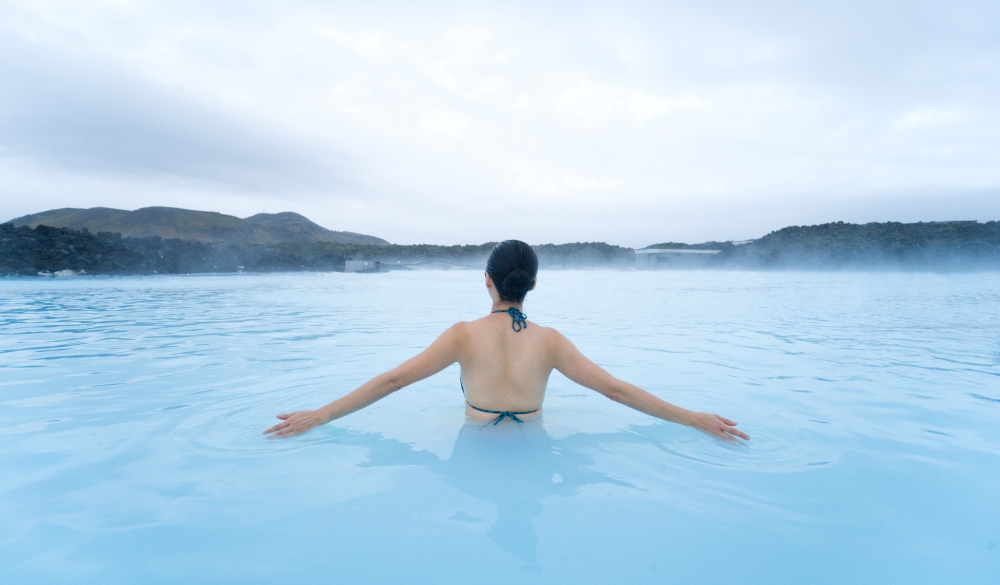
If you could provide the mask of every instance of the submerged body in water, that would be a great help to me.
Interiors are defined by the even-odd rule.
[[[633,490],[638,488],[629,482],[591,468],[596,460],[589,452],[613,445],[648,445],[656,442],[637,432],[598,434],[579,433],[559,438],[550,437],[540,416],[521,424],[493,425],[470,422],[460,427],[449,457],[442,457],[390,439],[366,433],[339,435],[337,442],[343,445],[365,445],[369,451],[366,467],[416,466],[441,477],[445,484],[495,509],[495,519],[488,520],[461,509],[448,519],[455,521],[486,524],[486,537],[504,550],[527,563],[537,563],[538,536],[533,521],[543,510],[543,501],[550,497],[571,498],[587,487],[602,484]]]
[[[517,424],[540,413],[551,371],[557,370],[573,381],[634,409],[667,421],[693,427],[726,440],[749,440],[749,436],[735,428],[738,423],[711,413],[698,413],[673,405],[633,385],[616,378],[587,358],[565,337],[554,329],[531,324],[522,312],[524,297],[535,287],[539,262],[531,246],[516,240],[506,240],[494,248],[487,263],[485,285],[493,303],[488,316],[469,322],[459,322],[443,333],[425,350],[396,368],[372,379],[347,395],[318,409],[278,415],[281,422],[265,430],[264,434],[276,437],[294,436],[363,408],[406,386],[435,374],[457,362],[461,365],[461,387],[466,400],[466,415],[472,418],[488,419],[496,424],[507,418]]]

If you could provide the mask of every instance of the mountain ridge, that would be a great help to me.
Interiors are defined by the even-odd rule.
[[[753,241],[688,244],[669,242],[653,245],[657,248],[692,249],[709,245],[717,254],[665,254],[638,264],[635,250],[600,242],[534,245],[542,269],[573,268],[629,268],[654,269],[922,271],[957,272],[1000,269],[1000,222],[953,221],[939,222],[850,224],[841,222],[781,228]],[[375,245],[311,241],[256,244],[223,243],[155,237],[122,237],[119,233],[95,232],[39,225],[34,228],[0,223],[0,276],[61,275],[189,274],[194,273],[299,271],[343,271],[347,260],[365,260],[379,263],[381,270],[441,268],[483,268],[495,242],[465,246],[413,245]],[[281,226],[288,217],[268,214],[240,220],[251,228],[274,222]]]
[[[177,239],[209,243],[248,244],[310,243],[321,242],[382,246],[389,245],[388,241],[372,236],[350,232],[329,230],[294,212],[266,213],[257,214],[244,219],[220,213],[159,206],[130,211],[104,207],[84,208],[60,208],[27,215],[4,222],[19,226],[25,225],[32,228],[42,225],[59,228],[115,233],[134,238],[159,237],[165,239]]]

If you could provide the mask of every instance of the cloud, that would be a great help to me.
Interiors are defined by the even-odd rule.
[[[0,152],[13,157],[24,157],[82,173],[120,173],[132,175],[163,175],[216,184],[217,188],[242,191],[333,190],[349,181],[350,172],[346,157],[317,141],[273,129],[258,121],[213,108],[187,96],[183,88],[171,88],[146,79],[96,53],[66,51],[34,43],[15,34],[0,35],[0,77],[6,81],[0,88]]]
[[[833,220],[868,221],[898,219],[997,219],[1000,178],[1000,8],[995,2],[707,2],[527,3],[286,2],[280,4],[171,2],[87,3],[57,0],[12,0],[0,9],[0,159],[0,214],[12,217],[47,207],[119,204],[128,192],[130,207],[180,202],[240,215],[268,209],[299,211],[328,227],[370,233],[398,242],[466,243],[516,236],[531,241],[603,240],[638,246],[658,241],[753,237],[784,225]]]
[[[899,129],[909,129],[925,127],[932,127],[946,125],[957,121],[961,118],[961,113],[955,109],[945,109],[929,107],[919,107],[906,112],[904,116],[896,120],[895,127]]]

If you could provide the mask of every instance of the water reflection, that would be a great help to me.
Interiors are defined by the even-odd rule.
[[[528,563],[536,562],[537,535],[532,521],[542,510],[542,500],[550,496],[571,497],[586,485],[604,483],[633,488],[632,484],[592,469],[596,461],[586,452],[611,443],[650,443],[650,439],[634,432],[603,434],[575,434],[559,440],[551,438],[538,418],[520,425],[506,421],[497,425],[467,424],[460,429],[452,454],[447,460],[428,452],[414,450],[410,445],[370,433],[353,433],[340,437],[338,441],[362,445],[369,449],[369,460],[360,466],[367,467],[417,465],[443,477],[445,483],[481,501],[492,504],[496,510],[496,518],[486,535],[502,549]],[[484,520],[462,511],[453,515],[452,520],[479,522]]]

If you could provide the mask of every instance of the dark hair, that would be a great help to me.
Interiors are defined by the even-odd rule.
[[[486,271],[491,278],[502,301],[521,304],[527,293],[534,285],[538,268],[538,259],[533,249],[526,243],[516,240],[506,240],[496,245],[493,249],[487,262]]]

